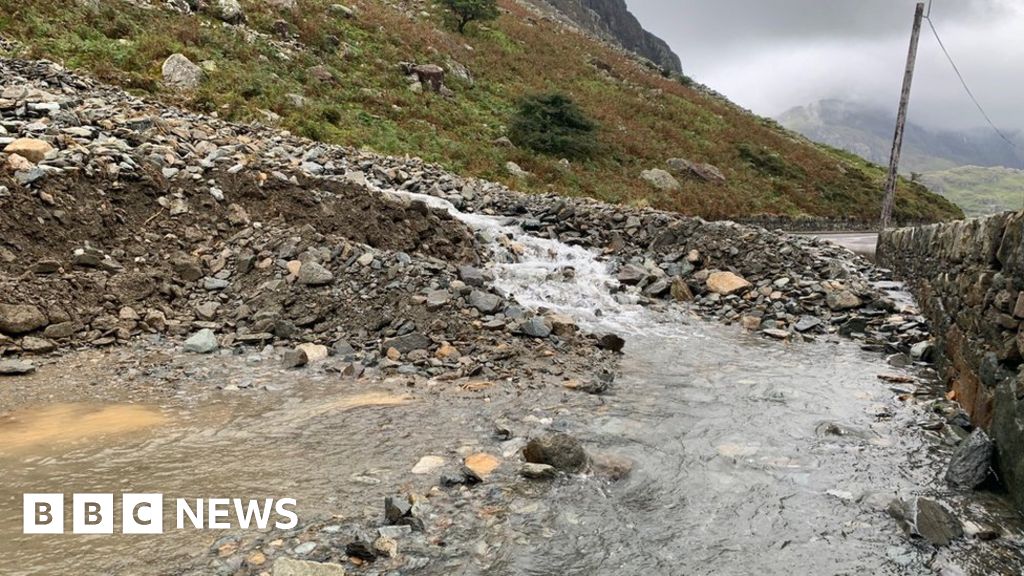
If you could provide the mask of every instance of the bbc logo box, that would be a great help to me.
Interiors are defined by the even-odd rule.
[[[115,515],[114,494],[76,494],[72,495],[71,506],[72,532],[76,534],[114,534]],[[65,530],[65,496],[58,493],[34,493],[23,495],[23,534],[63,534]],[[163,534],[163,494],[122,494],[121,499],[121,534]]]

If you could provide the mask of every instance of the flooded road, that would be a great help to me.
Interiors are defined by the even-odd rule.
[[[886,385],[879,374],[897,374],[914,383],[915,369],[893,369],[882,355],[865,352],[849,341],[774,342],[696,319],[680,308],[647,309],[610,290],[616,284],[601,261],[584,249],[523,235],[498,218],[464,217],[496,243],[495,284],[524,303],[570,314],[588,330],[617,330],[627,341],[620,373],[608,396],[588,395],[543,382],[542,373],[557,374],[557,357],[538,354],[541,363],[525,382],[476,382],[471,385],[401,377],[358,381],[314,369],[288,373],[260,355],[172,358],[193,384],[153,400],[55,405],[47,403],[6,414],[0,422],[6,443],[0,448],[0,553],[5,559],[3,573],[19,576],[65,574],[182,574],[177,565],[201,566],[187,574],[232,574],[228,560],[206,558],[222,532],[172,530],[161,536],[27,536],[20,534],[22,492],[162,492],[167,497],[296,498],[300,520],[380,525],[382,498],[399,490],[428,494],[426,538],[402,547],[407,555],[393,565],[363,568],[367,573],[574,575],[1004,574],[1021,573],[1022,526],[1000,495],[988,495],[985,503],[948,492],[940,480],[951,443],[948,437],[920,426],[932,409],[928,396],[915,396],[914,387]],[[942,553],[908,539],[884,510],[894,497],[931,495],[951,504],[965,522],[998,527],[998,540],[969,539]],[[579,436],[594,459],[613,462],[620,474],[563,477],[551,483],[524,481],[516,473],[525,439],[552,429]],[[439,471],[481,452],[498,461],[494,474],[476,488],[437,489]],[[71,386],[104,374],[63,370],[59,362],[32,377],[39,386],[58,381]],[[512,438],[495,437],[495,422],[507,422]],[[412,473],[431,457],[441,465],[423,474]],[[161,372],[152,369],[137,378],[156,378]]]

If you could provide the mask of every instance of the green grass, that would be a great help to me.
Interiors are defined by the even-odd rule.
[[[250,27],[274,38],[274,22],[282,19],[305,48],[283,56],[268,39],[246,40],[241,32],[204,16],[188,16],[160,9],[142,9],[121,0],[104,1],[97,12],[64,0],[0,0],[0,34],[24,42],[30,56],[50,58],[136,92],[236,121],[265,120],[267,111],[280,115],[282,127],[314,139],[399,155],[415,155],[462,173],[499,181],[524,191],[584,195],[608,201],[645,205],[713,218],[765,214],[876,219],[884,176],[881,169],[845,154],[813,144],[721,100],[704,95],[679,80],[657,76],[605,45],[557,30],[552,22],[538,20],[516,3],[503,1],[504,14],[495,22],[472,26],[464,37],[445,27],[441,13],[411,17],[378,0],[351,1],[359,16],[350,20],[330,11],[330,0],[299,0],[299,10],[280,13],[261,1],[243,1]],[[573,163],[568,172],[559,167],[558,158],[492,144],[505,133],[517,102],[526,95],[556,91],[569,94],[598,125],[596,155]],[[659,166],[674,156],[719,166],[728,179],[724,186],[684,179],[679,193],[658,193],[639,179],[640,171]],[[455,98],[411,92],[398,67],[400,61],[445,64],[450,57],[473,71],[475,85],[448,78]],[[961,216],[957,207],[919,186],[903,183],[895,212],[901,220],[936,220]],[[160,83],[160,65],[174,51],[215,67],[194,95],[165,90]],[[308,77],[307,70],[316,64],[330,69],[337,82],[322,84]],[[503,168],[511,160],[535,175],[526,181],[515,181]],[[293,106],[290,93],[307,98],[306,107]]]
[[[1016,211],[1024,210],[1024,171],[998,167],[965,166],[942,171],[929,172],[922,175],[921,180],[928,188],[940,194],[959,205],[968,216],[978,216],[1010,210]]]

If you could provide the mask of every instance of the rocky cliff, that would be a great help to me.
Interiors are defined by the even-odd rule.
[[[583,29],[620,45],[624,48],[648,59],[670,72],[682,73],[681,61],[665,41],[645,30],[638,20],[628,9],[625,0],[542,0],[542,2],[556,9]]]
[[[1024,211],[984,218],[889,231],[880,236],[878,260],[909,282],[932,325],[938,345],[938,362],[955,398],[971,416],[974,424],[989,431],[995,441],[1002,480],[1014,495],[1019,506],[1024,507],[1024,379],[1020,372],[1024,350],[1024,237]]]

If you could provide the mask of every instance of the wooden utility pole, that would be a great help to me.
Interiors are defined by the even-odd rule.
[[[908,107],[915,66],[920,34],[925,7],[925,2],[919,2],[916,7],[913,29],[902,89],[888,174],[885,187],[885,192],[881,216],[881,227],[883,231],[890,226],[895,198],[898,179],[898,171]]]

